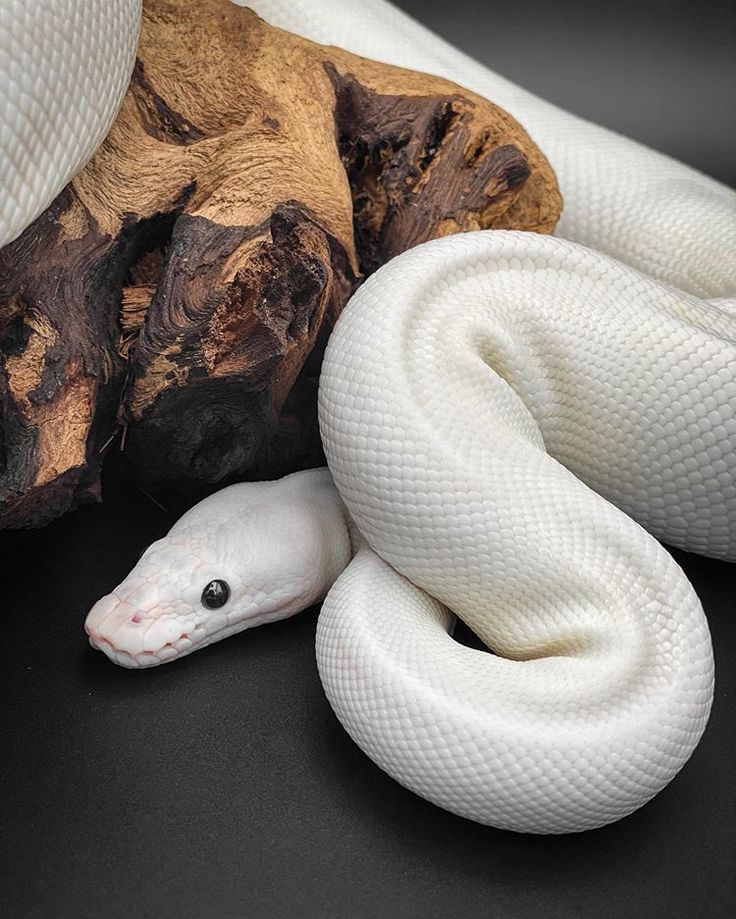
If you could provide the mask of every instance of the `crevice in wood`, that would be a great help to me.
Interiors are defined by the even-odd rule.
[[[146,75],[144,63],[139,59],[135,63],[129,92],[137,103],[141,118],[141,123],[147,133],[152,137],[163,142],[184,145],[193,144],[203,139],[206,135],[188,119],[171,107],[154,89]]]
[[[356,241],[362,271],[368,274],[402,250],[445,232],[490,227],[518,198],[531,172],[530,164],[518,146],[503,142],[503,136],[486,128],[476,137],[473,132],[474,107],[460,95],[394,96],[375,92],[360,83],[352,73],[341,74],[330,61],[323,65],[335,89],[337,141],[352,191]]]

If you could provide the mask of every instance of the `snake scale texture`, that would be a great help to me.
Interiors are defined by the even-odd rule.
[[[590,829],[623,817],[655,795],[686,762],[705,728],[713,694],[713,659],[708,627],[699,601],[681,570],[657,540],[724,559],[736,559],[736,195],[729,189],[658,153],[562,112],[480,66],[381,0],[254,0],[249,5],[272,23],[370,57],[446,76],[501,104],[521,122],[553,163],[566,202],[556,237],[510,232],[471,233],[425,244],[395,259],[370,278],[350,301],[329,342],[320,388],[320,424],[329,466],[274,482],[234,485],[201,502],[146,551],[130,575],[90,611],[86,625],[92,644],[126,667],[163,664],[245,628],[295,613],[326,596],[317,629],[317,660],[326,695],[347,731],[374,761],[405,786],[439,805],[474,820],[517,831],[557,833]],[[56,105],[97,109],[80,149],[59,149],[10,175],[11,205],[0,226],[7,240],[29,222],[91,152],[117,104],[117,94],[81,101],[70,77],[54,86]],[[453,610],[495,653],[468,648],[452,639]],[[103,52],[127,77],[129,45],[119,33]],[[2,64],[0,105],[8,106],[7,68]],[[103,5],[134,17],[136,2]],[[21,5],[0,0],[1,15]]]
[[[15,239],[52,201],[89,160],[109,130],[125,94],[135,60],[142,0],[0,0],[0,248]]]

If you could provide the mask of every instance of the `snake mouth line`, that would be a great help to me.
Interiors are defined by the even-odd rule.
[[[201,647],[206,642],[207,636],[203,635],[194,639],[190,636],[183,636],[175,642],[166,644],[161,648],[154,651],[143,651],[135,654],[115,647],[111,642],[102,638],[93,638],[90,634],[89,641],[90,647],[103,652],[113,663],[128,669],[142,669],[156,666],[185,655]]]
[[[207,634],[201,627],[173,642],[168,643],[156,651],[144,651],[136,654],[116,648],[108,639],[89,637],[89,643],[92,648],[103,652],[113,663],[128,669],[148,669],[181,658],[214,642],[227,637],[248,627],[247,619],[225,625]]]

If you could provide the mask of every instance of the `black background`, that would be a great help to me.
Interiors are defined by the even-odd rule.
[[[643,810],[606,829],[570,837],[526,837],[479,826],[445,813],[402,789],[371,763],[345,735],[324,699],[312,654],[316,612],[241,634],[170,666],[139,672],[121,670],[87,647],[81,624],[90,605],[122,579],[147,544],[167,531],[181,507],[162,511],[112,467],[105,476],[105,505],[81,509],[40,531],[0,534],[2,643],[2,910],[9,917],[391,916],[402,917],[717,917],[736,914],[733,771],[736,664],[733,567],[676,552],[701,597],[711,625],[717,662],[716,696],[710,724],[692,760],[674,782]],[[506,75],[563,106],[651,144],[734,184],[733,17],[727,5],[708,2],[555,3],[403,2],[399,5]]]

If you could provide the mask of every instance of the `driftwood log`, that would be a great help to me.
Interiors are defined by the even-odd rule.
[[[147,0],[144,11],[139,57],[124,104],[109,136],[87,167],[21,237],[0,252],[0,526],[37,526],[85,501],[99,498],[102,458],[117,442],[132,473],[147,486],[218,483],[230,476],[272,476],[320,461],[315,411],[316,385],[324,342],[348,297],[365,276],[402,250],[437,236],[494,226],[550,233],[562,204],[552,168],[522,128],[497,106],[441,79],[383,65],[273,29],[250,11],[221,0]]]

